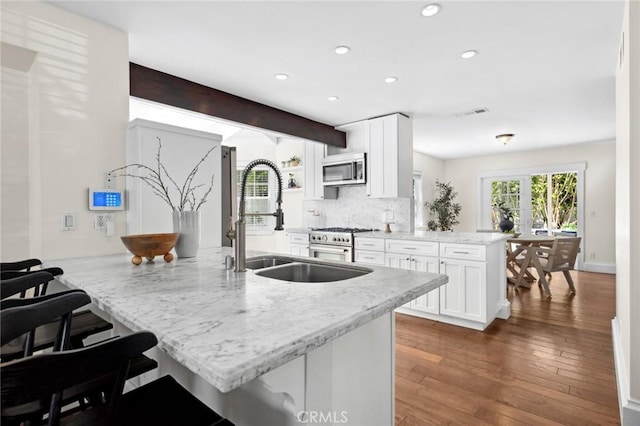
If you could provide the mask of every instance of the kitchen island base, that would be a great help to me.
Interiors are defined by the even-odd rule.
[[[237,426],[282,426],[308,424],[390,426],[394,424],[394,359],[394,313],[388,313],[301,356],[227,393],[221,392],[163,351],[156,347],[145,353],[158,362],[158,368],[128,382],[128,388],[134,388],[168,374],[174,377],[179,383],[211,408],[230,420]],[[130,334],[131,330],[94,307],[93,310],[114,323],[113,335]]]

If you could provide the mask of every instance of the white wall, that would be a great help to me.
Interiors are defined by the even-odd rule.
[[[625,7],[625,16],[623,21],[619,61],[616,68],[616,119],[617,123],[616,160],[616,250],[616,317],[612,323],[619,400],[622,425],[640,425],[640,334],[638,327],[640,320],[640,259],[640,115],[640,1],[627,1]]]
[[[413,156],[413,165],[414,171],[422,171],[423,202],[430,202],[435,199],[436,195],[435,180],[444,180],[444,173],[445,161],[425,154],[414,151]],[[425,210],[424,205],[420,206],[416,205],[415,209],[423,209],[425,226],[428,220],[428,214]]]
[[[605,265],[611,267],[615,264],[615,173],[616,165],[615,142],[603,142],[568,146],[559,148],[516,153],[445,161],[444,180],[451,182],[458,194],[458,201],[462,206],[460,224],[455,227],[457,231],[476,231],[478,176],[480,172],[510,169],[539,167],[557,164],[578,163],[583,162],[587,164],[585,172],[585,198],[584,249],[585,253],[595,252],[595,259],[585,259],[585,264]]]
[[[25,72],[29,95],[28,100],[9,100],[3,84],[2,135],[2,152],[18,162],[15,167],[2,169],[2,215],[8,219],[20,215],[30,220],[2,222],[2,260],[9,260],[32,256],[46,259],[107,254],[122,251],[122,244],[117,235],[124,233],[125,213],[116,213],[116,236],[107,238],[105,231],[94,231],[92,224],[93,214],[88,211],[87,188],[103,186],[103,173],[113,165],[124,163],[124,144],[128,113],[129,86],[127,34],[120,31],[39,2],[8,2],[2,1],[2,43],[36,53],[33,63]],[[75,212],[77,218],[76,231],[61,231],[62,212]],[[13,107],[22,111],[28,109],[27,122],[13,128],[11,119]],[[6,127],[16,131],[11,138],[4,138]],[[2,68],[2,80],[7,82],[7,70]]]

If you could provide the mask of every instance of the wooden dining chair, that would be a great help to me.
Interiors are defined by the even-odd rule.
[[[54,426],[70,424],[77,425],[116,425],[120,426],[149,424],[158,425],[185,425],[196,426],[200,425],[233,426],[233,424],[219,415],[193,396],[170,376],[166,376],[123,394],[123,388],[131,360],[157,344],[157,338],[150,332],[139,332],[80,349],[44,354],[5,363],[0,365],[2,425],[16,424],[24,419],[33,419],[34,413],[28,409],[42,401],[51,401],[45,424]],[[67,414],[61,411],[58,395],[75,386],[106,378],[111,382],[109,394],[104,403]]]
[[[547,277],[551,278],[551,272],[563,272],[564,275],[572,294],[576,293],[575,286],[569,271],[574,269],[577,256],[580,247],[581,237],[562,237],[560,238],[555,238],[551,246],[541,246],[529,251],[527,255],[529,259],[525,260],[527,267],[535,267],[539,275],[538,279],[539,283],[543,288],[546,295],[551,298],[551,292],[548,284]]]

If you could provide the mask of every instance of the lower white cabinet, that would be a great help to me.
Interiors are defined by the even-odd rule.
[[[497,317],[507,319],[510,313],[509,303],[506,297],[506,281],[504,259],[504,241],[498,241],[490,245],[457,243],[404,239],[382,239],[355,237],[355,258],[357,262],[379,264],[384,258],[384,266],[444,274],[448,276],[448,283],[398,308],[399,312],[475,329],[483,330]]]
[[[449,277],[448,283],[440,288],[440,314],[475,321],[483,322],[487,319],[486,298],[486,262],[467,261],[452,259],[445,259],[441,258],[439,271]]]
[[[411,255],[395,253],[385,253],[385,265],[389,267],[426,272],[438,273],[439,267],[438,263],[439,261],[437,257],[424,256],[418,255]],[[439,314],[439,293],[440,289],[436,289],[415,299],[404,305],[404,307],[415,310],[435,314]]]
[[[309,256],[309,237],[308,233],[288,233],[289,249],[289,253],[293,255],[300,256]]]

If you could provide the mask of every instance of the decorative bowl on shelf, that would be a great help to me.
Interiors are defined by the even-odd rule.
[[[133,254],[132,263],[138,265],[142,263],[143,257],[152,262],[155,256],[162,255],[166,263],[171,262],[174,256],[170,252],[175,245],[179,237],[180,233],[158,233],[156,234],[148,234],[130,235],[122,236],[121,239],[126,248]]]

